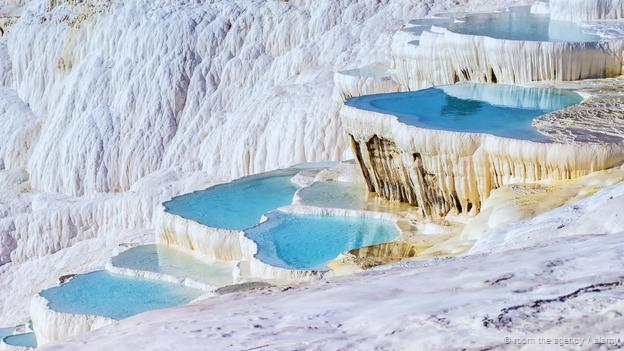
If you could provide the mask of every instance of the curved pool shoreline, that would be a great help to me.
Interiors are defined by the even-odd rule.
[[[534,125],[535,121],[555,111],[567,108],[583,101],[582,96],[575,92],[549,88],[527,88],[515,86],[487,84],[457,84],[459,85],[442,86],[407,92],[365,95],[345,100],[346,106],[358,109],[396,117],[399,122],[413,127],[451,132],[488,134],[500,137],[538,142],[553,142],[550,137],[540,132]]]

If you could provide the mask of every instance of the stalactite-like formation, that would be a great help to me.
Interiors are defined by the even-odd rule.
[[[485,134],[452,132],[419,128],[402,124],[393,116],[361,110],[345,105],[341,112],[342,122],[350,137],[354,153],[370,190],[388,199],[405,202],[418,207],[426,217],[440,217],[450,214],[476,214],[492,190],[507,184],[566,180],[579,177],[594,171],[611,168],[624,162],[624,145],[617,143],[596,144],[576,143],[565,144],[553,143],[537,143],[528,141],[503,138]]]
[[[590,42],[552,42],[505,40],[482,36],[459,34],[440,27],[432,27],[431,31],[425,31],[419,36],[417,46],[403,33],[394,37],[393,58],[398,80],[405,89],[414,90],[433,85],[450,84],[465,81],[514,84],[545,80],[562,81],[571,81],[580,79],[614,77],[622,73],[622,52],[624,44],[621,40]]]

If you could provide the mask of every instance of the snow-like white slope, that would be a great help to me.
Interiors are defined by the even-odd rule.
[[[359,27],[363,20],[375,16],[380,7],[366,2],[319,2],[301,6],[279,1],[222,1],[211,4],[182,1],[112,3],[105,13],[89,13],[84,20],[79,17],[84,7],[59,6],[49,11],[35,0],[7,36],[7,45],[13,68],[13,86],[38,116],[46,117],[28,165],[33,187],[39,190],[61,192],[72,195],[126,190],[137,180],[161,167],[178,167],[185,170],[205,170],[223,180],[292,163],[341,157],[344,147],[336,114],[339,102],[332,98],[332,68],[351,64],[365,53],[367,61],[380,58],[385,36],[379,36],[378,26]],[[399,6],[384,6],[390,20],[378,24],[389,29],[398,25]],[[415,4],[405,15],[422,13],[423,9]]]
[[[128,242],[148,242],[153,241],[154,235],[153,231],[140,230],[132,231],[115,230],[107,233],[100,233],[96,238],[80,241],[71,247],[43,257],[31,259],[20,264],[10,263],[0,267],[0,291],[9,293],[3,293],[0,301],[0,325],[14,325],[21,321],[24,322],[30,319],[28,312],[31,300],[34,295],[44,288],[57,285],[61,275],[83,273],[104,268],[105,262],[116,252],[118,244]]]
[[[610,187],[590,197],[566,206],[561,207],[547,213],[525,221],[512,223],[484,236],[472,247],[471,253],[483,253],[518,248],[531,244],[542,243],[556,238],[577,235],[601,233],[610,234],[624,232],[624,218],[621,214],[624,203],[624,185],[620,184]]]
[[[198,4],[192,1],[148,1],[126,2],[87,1],[85,5],[70,6],[67,2],[48,2],[35,0],[6,36],[7,49],[12,65],[12,86],[38,117],[44,118],[28,167],[33,188],[76,195],[88,193],[127,190],[136,180],[162,167],[178,167],[185,170],[204,170],[223,180],[299,162],[340,158],[345,147],[336,113],[339,105],[333,90],[333,73],[336,69],[369,62],[386,61],[391,34],[406,20],[424,15],[430,10],[448,8],[452,2],[427,3],[403,1],[388,2],[366,1],[222,1]]]
[[[504,252],[445,260],[406,263],[370,271],[360,275],[299,286],[291,289],[275,288],[269,290],[211,298],[199,303],[167,310],[149,312],[81,337],[44,348],[48,350],[107,350],[113,348],[117,350],[157,349],[162,350],[205,350],[208,344],[214,350],[348,350],[433,350],[502,348],[506,346],[505,338],[547,337],[554,338],[621,337],[624,282],[617,269],[624,263],[624,244],[620,234],[606,235],[577,236],[542,246]],[[593,339],[584,341],[585,349],[589,343],[595,347]],[[512,345],[511,349],[519,349],[521,345]]]
[[[490,9],[518,2],[514,1],[474,0],[423,2],[417,1],[329,0],[267,1],[227,0],[214,2],[178,1],[39,0],[25,1],[0,1],[0,12],[19,7],[22,18],[8,29],[0,42],[0,228],[0,264],[15,261],[0,267],[0,291],[13,291],[0,296],[0,325],[24,322],[31,293],[51,285],[57,275],[80,270],[85,266],[79,244],[87,240],[94,250],[106,248],[105,242],[122,242],[127,229],[154,228],[153,211],[165,198],[242,175],[305,161],[340,159],[346,146],[337,114],[341,97],[334,84],[334,71],[388,61],[392,34],[407,20],[440,11]],[[106,258],[94,255],[89,265],[103,266]],[[62,266],[50,266],[56,254],[64,257]]]
[[[345,349],[372,350],[454,349],[467,347],[477,349],[506,346],[505,338],[585,338],[584,346],[595,347],[593,337],[618,338],[624,320],[621,311],[624,306],[624,282],[618,269],[624,262],[623,219],[619,214],[624,198],[624,183],[601,191],[581,201],[546,213],[532,220],[517,223],[483,238],[472,253],[463,257],[411,262],[377,268],[355,276],[331,279],[299,286],[210,298],[196,304],[143,314],[90,334],[49,346],[47,350],[70,350],[78,346],[85,350],[105,350],[115,345],[120,349],[169,349],[200,350],[208,344],[219,350],[263,349],[282,350],[302,349],[311,350]]]
[[[624,1],[620,0],[550,0],[549,5],[551,17],[555,19],[573,21],[582,21],[606,19],[620,19],[624,17]]]

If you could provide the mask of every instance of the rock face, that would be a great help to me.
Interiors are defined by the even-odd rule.
[[[624,161],[624,145],[617,143],[600,144],[578,143],[563,144],[555,143],[541,143],[503,138],[485,134],[452,132],[419,128],[400,123],[396,117],[376,112],[366,111],[345,105],[341,111],[342,123],[350,138],[353,150],[370,190],[388,199],[406,202],[420,208],[424,216],[433,217],[464,213],[476,214],[492,190],[506,184],[539,182],[572,179],[595,171],[614,167]]]

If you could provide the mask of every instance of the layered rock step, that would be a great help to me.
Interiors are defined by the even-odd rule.
[[[338,186],[328,183],[309,180],[328,168],[296,167],[248,177],[200,191],[176,197],[163,205],[158,240],[162,244],[182,249],[207,259],[238,261],[238,279],[261,279],[283,281],[298,281],[320,277],[331,269],[327,265],[343,253],[363,247],[392,241],[400,236],[401,232],[393,215],[376,211],[374,206],[364,206],[367,191],[361,184],[345,182]],[[310,197],[310,204],[301,199]]]
[[[622,72],[622,53],[624,46],[622,38],[605,37],[586,32],[584,27],[574,22],[552,19],[547,15],[530,13],[530,7],[518,7],[507,11],[487,14],[473,14],[435,19],[415,20],[409,23],[414,26],[399,31],[394,37],[392,47],[393,66],[397,80],[403,89],[414,90],[433,85],[450,84],[464,81],[515,84],[546,80],[553,81],[569,81],[592,78],[605,78],[619,76]]]
[[[0,328],[0,350],[7,351],[22,351],[31,350],[37,347],[37,340],[32,328],[32,325],[30,321],[29,323],[15,327],[7,328]]]
[[[526,6],[515,7],[498,12],[466,14],[442,14],[436,17],[412,20],[394,34],[391,44],[389,62],[372,64],[336,72],[334,79],[337,92],[343,100],[356,96],[371,94],[416,90],[437,85],[453,84],[460,82],[522,84],[539,81],[574,81],[582,79],[616,77],[622,74],[624,39],[617,22],[610,21],[594,22],[601,19],[618,19],[622,17],[624,3],[620,0],[575,0],[571,2],[555,0],[549,3],[536,2],[532,7]]]
[[[123,245],[116,256],[112,257],[106,265],[106,270],[68,276],[59,286],[44,290],[34,297],[31,304],[30,312],[38,342],[42,345],[74,336],[108,325],[116,321],[150,310],[171,307],[214,295],[218,289],[232,284],[236,281],[235,276],[236,262],[227,262],[205,261],[174,248],[154,244],[150,245]]]
[[[402,230],[395,215],[390,212],[395,206],[381,204],[370,196],[360,179],[354,179],[358,174],[353,163],[341,167],[333,164],[302,165],[244,178],[196,192],[176,197],[162,205],[161,231],[157,233],[158,244],[143,245],[123,244],[118,253],[107,262],[105,270],[63,277],[61,285],[41,291],[33,298],[30,311],[35,333],[6,338],[6,348],[13,339],[24,344],[36,336],[39,345],[44,345],[106,326],[120,320],[146,311],[184,304],[228,291],[269,286],[261,281],[280,284],[315,279],[335,270],[331,265],[350,251],[400,239]],[[347,263],[345,267],[355,267],[356,263]]]
[[[348,100],[341,111],[342,123],[351,140],[354,152],[370,190],[388,199],[405,202],[418,207],[426,217],[443,217],[449,214],[476,214],[492,190],[508,184],[546,182],[572,179],[621,164],[624,159],[624,146],[620,137],[594,131],[589,141],[581,128],[567,128],[563,118],[575,113],[562,114],[565,109],[585,108],[572,106],[583,100],[577,93],[553,89],[516,87],[500,85],[461,84],[405,93],[371,95]],[[577,136],[578,140],[563,141],[558,135]],[[559,116],[547,114],[563,108]]]

